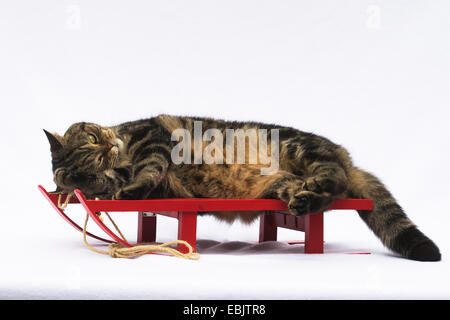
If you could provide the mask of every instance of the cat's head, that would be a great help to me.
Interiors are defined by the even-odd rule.
[[[57,135],[44,130],[50,144],[52,158],[53,172],[60,168],[73,172],[77,172],[92,173],[102,171],[113,167],[118,161],[120,155],[119,146],[120,141],[116,137],[113,130],[91,123],[80,122],[82,123],[76,123],[69,127],[63,136]]]

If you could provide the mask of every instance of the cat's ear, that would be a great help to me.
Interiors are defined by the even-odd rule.
[[[60,137],[55,135],[43,129],[43,130],[47,137],[50,144],[50,146],[51,152],[55,152],[60,151],[63,147],[63,146],[60,140],[62,138]]]

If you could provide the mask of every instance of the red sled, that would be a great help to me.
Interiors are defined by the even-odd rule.
[[[305,253],[310,254],[314,253],[319,254],[324,253],[323,220],[323,212],[314,213],[303,216],[294,216],[288,213],[287,204],[281,200],[269,199],[216,199],[194,198],[172,199],[128,200],[87,200],[80,190],[74,190],[75,197],[69,200],[69,204],[80,203],[89,215],[102,230],[111,237],[113,241],[103,238],[88,232],[86,234],[95,239],[109,243],[116,241],[128,247],[134,246],[118,236],[104,224],[96,213],[103,212],[138,212],[138,223],[137,242],[156,242],[157,214],[178,219],[178,240],[183,240],[189,243],[195,251],[196,245],[197,217],[199,212],[238,211],[264,211],[260,218],[259,242],[270,241],[277,241],[277,228],[280,227],[305,232]],[[369,199],[341,199],[334,201],[327,210],[364,210],[369,211],[373,209],[373,201]],[[59,193],[48,193],[40,184],[39,189],[63,219],[76,229],[82,232],[82,228],[67,216],[63,210],[59,208],[58,203]],[[187,253],[188,249],[184,246],[179,246],[178,250],[183,253]],[[63,194],[59,200],[63,203],[66,199],[67,195]]]

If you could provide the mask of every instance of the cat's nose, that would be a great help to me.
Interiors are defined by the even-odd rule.
[[[118,145],[110,142],[106,142],[108,143],[106,145],[108,150],[110,150],[114,147],[118,147]]]

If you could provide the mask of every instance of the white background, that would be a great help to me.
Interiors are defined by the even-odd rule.
[[[448,216],[449,146],[450,63],[449,54],[450,6],[448,1],[286,1],[55,1],[3,1],[0,5],[0,37],[1,175],[0,230],[2,258],[0,265],[0,298],[35,298],[236,299],[357,299],[450,298]],[[272,243],[268,247],[251,244],[258,238],[258,225],[227,225],[210,218],[200,218],[198,225],[201,259],[193,261],[150,255],[131,260],[115,259],[94,253],[83,246],[80,234],[63,222],[37,190],[38,183],[53,191],[49,147],[41,128],[62,133],[74,122],[87,121],[110,125],[160,114],[208,116],[234,120],[254,120],[292,126],[324,135],[344,146],[352,153],[355,163],[379,176],[391,190],[414,222],[440,246],[444,260],[438,263],[421,263],[398,258],[386,250],[354,212],[330,212],[325,215],[325,255],[303,255],[303,246]],[[136,239],[136,214],[115,214],[116,219],[130,240]],[[159,242],[176,239],[176,221],[162,217],[158,232]],[[303,238],[302,233],[279,229],[280,240]],[[70,206],[68,212],[80,223],[85,215],[75,206]],[[371,255],[333,254],[348,251],[371,251]]]

